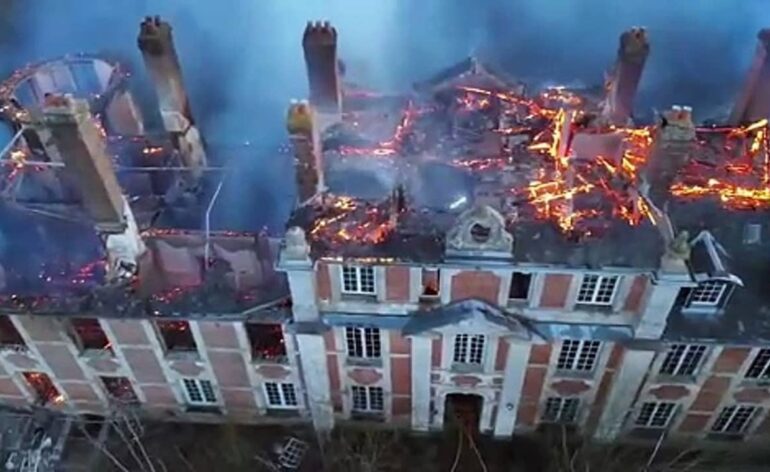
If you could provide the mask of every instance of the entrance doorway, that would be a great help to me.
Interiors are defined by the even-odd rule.
[[[452,393],[446,396],[445,405],[444,425],[455,424],[455,423],[464,427],[464,429],[470,433],[477,433],[479,430],[479,424],[483,403],[483,399],[480,395]]]

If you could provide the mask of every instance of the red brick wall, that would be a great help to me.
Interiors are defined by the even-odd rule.
[[[70,401],[77,402],[100,402],[100,399],[90,384],[81,382],[59,382],[59,386],[63,389]]]
[[[146,404],[157,406],[174,406],[177,402],[173,392],[169,387],[160,385],[156,386],[145,385],[140,388],[144,394]]]
[[[432,340],[431,359],[431,364],[433,368],[440,368],[442,360],[442,338],[440,337]]]
[[[411,362],[409,357],[391,357],[391,371],[392,393],[395,395],[411,395]]]
[[[153,350],[141,348],[123,348],[122,351],[132,371],[138,382],[143,383],[166,383],[167,381]]]
[[[624,305],[623,309],[628,312],[639,313],[641,310],[642,299],[647,285],[647,277],[639,275],[641,276],[635,276]]]
[[[198,325],[204,341],[207,347],[216,348],[226,348],[237,349],[240,347],[236,335],[234,324],[230,322],[199,322]]]
[[[680,425],[679,429],[681,432],[694,433],[703,431],[707,424],[710,418],[710,414],[694,414],[690,413],[685,417]]]
[[[500,339],[498,343],[498,347],[496,355],[495,365],[495,369],[499,371],[504,371],[505,369],[509,347],[509,343],[504,339]]]
[[[390,335],[390,350],[392,354],[410,354],[411,349],[410,347],[411,339],[401,336],[398,331],[391,330],[389,333]]]
[[[712,371],[715,373],[733,374],[738,373],[750,353],[750,348],[725,347],[715,361]]]
[[[526,426],[532,426],[535,424],[539,400],[541,395],[547,371],[547,359],[545,364],[541,364],[544,351],[540,345],[533,345],[530,354],[522,388],[520,403],[518,407],[517,416],[517,425]]]
[[[252,391],[244,389],[221,389],[221,394],[226,405],[229,409],[256,410],[256,405]]]
[[[547,366],[550,362],[550,358],[552,346],[549,344],[533,344],[531,348],[529,360],[528,359],[529,364],[538,365],[545,365]]]
[[[609,396],[615,375],[615,370],[606,370],[603,374],[592,403],[591,410],[587,422],[586,429],[589,431],[593,431],[597,426]]]
[[[212,369],[219,382],[219,385],[223,387],[251,387],[243,357],[239,352],[229,352],[209,351],[208,354]]]
[[[690,408],[689,412],[704,412],[713,413],[718,407],[724,394],[728,390],[730,383],[730,377],[725,377],[712,375],[702,385],[695,400]]]
[[[72,354],[66,346],[57,344],[37,344],[38,351],[48,364],[55,375],[60,380],[85,380],[84,374],[81,368]]]
[[[335,333],[333,329],[331,329],[327,331],[323,334],[326,352],[335,352],[336,348],[335,347]]]
[[[408,267],[404,266],[390,266],[386,268],[386,300],[393,302],[399,302],[403,303],[409,301],[409,288],[410,282],[409,278],[410,272]]]
[[[540,307],[547,308],[562,308],[566,305],[567,297],[573,276],[569,274],[547,274],[545,277],[540,305]]]
[[[411,397],[394,397],[392,401],[393,416],[411,416]]]
[[[481,299],[490,303],[497,304],[500,291],[501,279],[494,274],[486,271],[464,271],[456,275],[452,278],[451,289],[451,297],[452,301],[473,298]]]
[[[319,299],[328,300],[331,298],[331,282],[330,278],[329,265],[323,262],[318,262],[317,265],[316,281],[317,295]]]
[[[7,397],[13,397],[20,398],[24,396],[24,394],[17,386],[10,377],[0,378],[0,403]]]
[[[330,391],[332,401],[335,411],[342,411],[341,383],[340,376],[337,360],[337,355],[332,353],[327,353],[327,368],[329,373]]]
[[[110,320],[108,324],[114,336],[115,340],[118,344],[145,345],[149,345],[149,340],[146,335],[142,322],[138,320]]]

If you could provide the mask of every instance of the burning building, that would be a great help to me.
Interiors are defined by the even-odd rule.
[[[768,177],[767,120],[760,114],[764,75],[755,71],[738,105],[740,118],[724,126],[698,126],[686,105],[665,110],[655,123],[634,123],[632,104],[650,48],[645,30],[635,28],[621,35],[617,64],[608,78],[605,97],[561,87],[531,88],[476,58],[468,58],[397,96],[347,89],[338,71],[337,43],[345,38],[327,23],[309,23],[302,42],[308,69],[310,101],[292,102],[286,118],[296,171],[297,203],[283,236],[209,230],[210,213],[223,182],[212,168],[217,152],[194,145],[181,146],[193,123],[168,25],[156,18],[143,22],[139,40],[164,113],[186,126],[166,126],[167,136],[152,137],[93,132],[100,121],[79,98],[52,96],[39,114],[34,106],[6,105],[54,140],[34,150],[21,133],[3,158],[3,235],[11,249],[0,254],[1,401],[18,405],[38,402],[73,413],[102,414],[117,403],[131,403],[150,416],[196,421],[310,422],[322,432],[345,420],[386,422],[420,431],[440,430],[452,408],[474,412],[479,431],[499,437],[564,423],[602,439],[668,434],[718,438],[746,437],[769,432],[770,332],[765,332],[770,305],[762,290],[767,266]],[[45,249],[25,254],[25,243]]]

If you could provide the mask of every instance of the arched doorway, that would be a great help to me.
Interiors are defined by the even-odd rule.
[[[462,424],[470,432],[478,432],[483,404],[483,397],[473,394],[450,393],[446,395],[445,401],[444,418],[444,426],[457,423]]]

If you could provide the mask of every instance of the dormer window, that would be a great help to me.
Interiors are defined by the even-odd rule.
[[[718,307],[720,304],[727,288],[727,283],[723,281],[714,280],[710,280],[699,283],[696,287],[692,289],[688,298],[687,305],[689,307]]]
[[[476,223],[470,228],[470,232],[472,239],[476,242],[481,244],[485,243],[489,240],[491,233],[491,229],[487,226],[481,225],[483,224]]]

